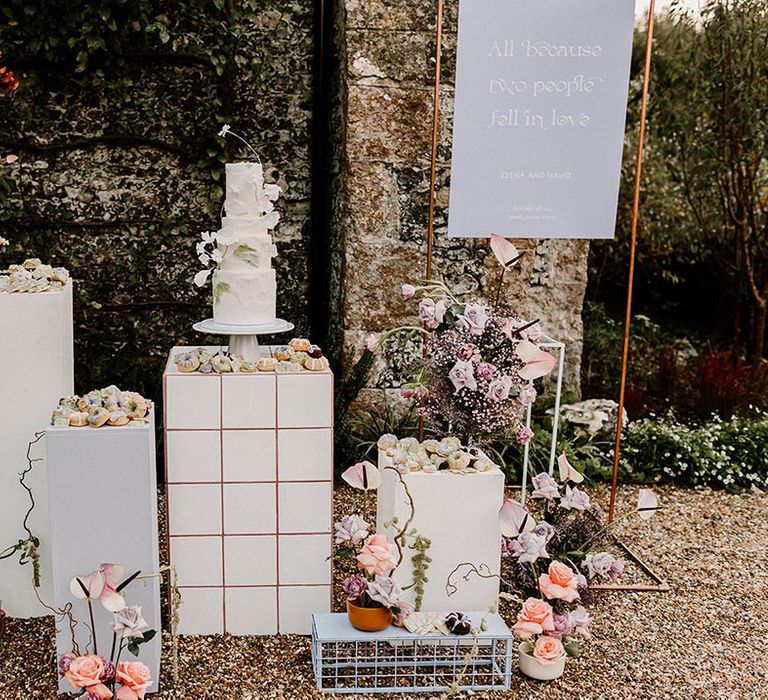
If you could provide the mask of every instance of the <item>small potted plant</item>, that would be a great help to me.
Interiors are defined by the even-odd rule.
[[[378,533],[369,535],[369,524],[357,514],[350,514],[335,524],[337,546],[335,555],[338,559],[355,561],[358,571],[345,579],[342,586],[347,598],[347,610],[350,623],[357,629],[369,632],[385,629],[392,622],[393,616],[399,616],[406,610],[402,599],[403,591],[390,575],[398,565],[399,554],[396,545],[388,541],[386,535]]]
[[[551,604],[540,598],[531,597],[524,601],[512,631],[521,641],[518,650],[518,662],[520,671],[525,675],[536,680],[547,681],[560,677],[564,671],[566,658],[578,656],[581,651],[577,637],[588,638],[591,617],[583,606],[578,606],[571,611],[563,614],[555,613]]]

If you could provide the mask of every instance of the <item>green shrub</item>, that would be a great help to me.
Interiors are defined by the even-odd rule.
[[[755,487],[762,489],[768,488],[768,414],[758,412],[755,418],[748,419],[735,417],[728,422],[715,417],[699,427],[690,427],[680,423],[672,413],[661,419],[653,417],[630,423],[625,432],[622,450],[622,480],[667,482],[688,486],[707,486],[732,490]]]

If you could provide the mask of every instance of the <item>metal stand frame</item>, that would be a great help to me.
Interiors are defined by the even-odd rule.
[[[627,289],[627,297],[621,371],[618,414],[608,520],[614,520],[616,498],[618,487],[618,471],[620,456],[622,421],[625,400],[636,252],[638,226],[648,99],[653,48],[653,34],[655,18],[655,0],[650,0],[647,24],[647,35],[641,103],[641,110],[634,185],[630,253]],[[441,76],[442,42],[442,30],[444,7],[444,0],[436,0],[436,39],[432,131],[431,167],[427,237],[427,252],[426,269],[427,279],[431,279],[434,224],[437,155],[439,136],[439,96]],[[603,590],[621,590],[665,592],[669,590],[668,585],[622,542],[617,539],[616,544],[657,584],[652,586],[638,585],[594,586]],[[526,495],[528,448],[525,449],[522,500]],[[553,444],[556,448],[556,426],[559,419],[559,405],[553,426]],[[419,439],[423,439],[424,430],[423,419],[419,418]],[[559,384],[562,374],[563,350],[561,350]],[[550,459],[550,474],[554,467],[553,452]],[[530,420],[530,406],[527,419]]]

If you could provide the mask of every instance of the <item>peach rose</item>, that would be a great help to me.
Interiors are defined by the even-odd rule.
[[[116,681],[122,684],[118,690],[116,696],[116,700],[141,700],[145,697],[146,689],[151,685],[152,680],[149,668],[141,662],[121,662],[118,667],[116,674]]]
[[[394,544],[390,544],[384,534],[373,534],[366,542],[357,558],[360,567],[364,569],[368,575],[373,576],[379,575],[384,576],[388,575],[397,565],[399,556],[397,548]]]
[[[73,658],[64,676],[75,689],[90,688],[101,684],[101,677],[105,668],[105,663],[103,658],[97,655],[89,654]]]
[[[544,635],[538,638],[533,649],[532,655],[542,664],[552,664],[567,656],[562,642],[558,639]]]
[[[523,604],[522,608],[518,614],[517,621],[513,627],[513,630],[518,637],[522,639],[527,639],[536,634],[541,634],[546,631],[550,631],[554,630],[554,626],[553,611],[551,605],[541,599],[530,597]]]
[[[569,566],[558,561],[554,561],[550,563],[547,574],[540,574],[538,582],[540,591],[544,597],[552,599],[559,599],[568,602],[572,602],[580,598],[577,588],[579,580],[573,570]]]
[[[113,697],[113,693],[103,684],[99,684],[94,686],[88,686],[88,700],[111,700]]]

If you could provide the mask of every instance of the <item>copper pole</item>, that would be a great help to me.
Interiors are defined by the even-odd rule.
[[[618,474],[623,423],[622,419],[624,410],[632,310],[637,233],[640,207],[640,198],[647,110],[652,54],[652,48],[655,12],[655,0],[650,0],[647,25],[647,41],[646,45],[639,131],[634,185],[630,251],[622,361],[616,433],[611,488],[608,521],[613,521],[618,483]]]
[[[437,0],[436,25],[435,67],[433,93],[433,108],[431,154],[431,163],[428,210],[426,260],[426,280],[432,280],[432,265],[435,211],[435,196],[437,171],[437,156],[439,140],[439,129],[440,107],[439,103],[441,79],[442,45],[442,33],[444,0]],[[420,413],[418,425],[419,440],[423,442],[425,436],[424,419]],[[427,347],[425,343],[424,348],[424,358],[427,354]],[[421,403],[423,408],[423,399]]]

